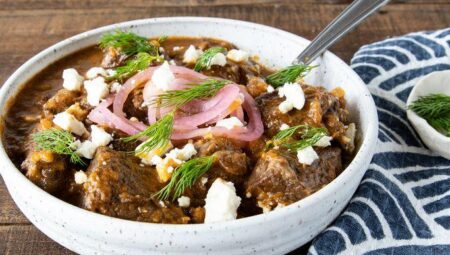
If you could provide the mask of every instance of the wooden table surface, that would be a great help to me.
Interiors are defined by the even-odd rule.
[[[211,16],[245,20],[280,28],[311,39],[319,32],[336,16],[340,13],[351,0],[286,0],[282,1],[264,0],[198,0],[180,1],[174,0],[132,1],[110,0],[69,0],[65,1],[43,0],[28,1],[24,0],[0,0],[0,84],[2,84],[12,72],[28,59],[45,48],[65,38],[90,29],[105,25],[129,20],[163,16]],[[408,1],[395,1],[370,18],[333,47],[332,51],[348,62],[355,51],[362,45],[389,37],[415,31],[440,29],[450,26],[450,0],[410,0]],[[51,240],[34,227],[22,214],[11,199],[1,178],[0,179],[0,254],[72,254],[71,252]]]

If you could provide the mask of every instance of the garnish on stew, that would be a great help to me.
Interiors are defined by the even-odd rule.
[[[309,71],[316,67],[317,66],[311,66],[302,64],[298,64],[296,65],[292,65],[283,69],[280,70],[268,76],[267,75],[266,82],[275,87],[278,87],[283,85],[286,83],[290,83],[295,82],[298,77],[302,77],[306,75]]]
[[[135,154],[143,153],[147,153],[155,149],[162,148],[166,147],[170,141],[170,137],[172,133],[174,120],[174,113],[172,112],[166,115],[143,131],[139,133],[129,137],[122,139],[126,142],[135,141],[141,138],[146,137],[147,139],[135,149]]]
[[[196,99],[204,99],[212,97],[216,95],[226,84],[231,82],[224,80],[211,79],[207,79],[202,82],[198,84],[188,84],[190,87],[186,89],[178,90],[170,90],[163,93],[157,96],[153,103],[159,103],[159,107],[170,107],[172,106],[179,107],[188,103]]]
[[[195,71],[200,71],[204,69],[208,69],[211,65],[211,61],[214,56],[218,53],[222,53],[225,52],[225,48],[221,47],[214,47],[207,49],[198,59],[194,68]]]
[[[108,77],[108,80],[112,80],[116,79],[121,81],[125,80],[135,74],[139,71],[143,70],[150,66],[154,61],[157,61],[162,62],[163,58],[158,54],[154,55],[150,55],[149,53],[143,52],[139,52],[134,59],[131,59],[126,62],[125,65],[119,67],[115,69],[115,74],[111,76]]]
[[[210,156],[194,158],[184,163],[175,169],[173,174],[168,184],[157,193],[155,195],[158,199],[163,200],[167,200],[171,195],[173,201],[175,200],[183,194],[186,188],[190,188],[195,183],[198,178],[209,170],[216,159],[215,154]]]
[[[279,146],[284,147],[292,151],[296,151],[301,150],[309,146],[312,146],[317,143],[320,139],[328,134],[327,129],[325,128],[319,128],[313,127],[306,125],[298,125],[296,126],[290,127],[279,132],[274,136],[273,136],[272,140],[267,143],[266,148],[269,148],[273,146]],[[301,128],[301,140],[288,141],[288,138],[290,138]]]
[[[47,150],[59,154],[66,155],[70,156],[70,161],[75,164],[85,165],[84,161],[81,158],[76,152],[77,147],[75,143],[75,137],[70,133],[66,131],[53,128],[34,133],[31,135],[33,140],[35,143],[38,150]]]
[[[450,136],[450,96],[443,94],[431,94],[433,95],[424,96],[413,102],[408,108],[413,111],[418,115],[426,120],[433,128],[447,136]]]
[[[325,128],[321,128],[309,127],[302,133],[301,140],[295,141],[290,143],[282,144],[281,146],[286,148],[292,151],[298,151],[303,149],[309,146],[312,146],[317,143],[320,139],[328,134],[327,129]]]
[[[124,54],[130,56],[135,55],[141,52],[146,52],[155,57],[158,53],[158,49],[155,45],[151,44],[149,40],[134,33],[117,30],[117,31],[109,33],[104,34],[100,39],[99,44],[100,48],[105,49],[111,47],[118,49]]]

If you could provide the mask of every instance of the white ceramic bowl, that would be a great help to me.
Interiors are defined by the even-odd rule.
[[[0,170],[9,191],[17,205],[31,222],[44,233],[57,242],[71,250],[83,254],[127,254],[178,253],[197,254],[201,253],[228,254],[280,254],[288,252],[308,242],[328,225],[343,209],[355,191],[371,160],[376,143],[378,120],[373,100],[366,86],[352,69],[337,57],[327,52],[320,61],[320,66],[306,79],[310,82],[330,88],[341,86],[346,92],[346,97],[353,121],[357,123],[360,137],[359,150],[354,159],[341,175],[321,190],[306,198],[289,206],[270,213],[222,223],[189,225],[151,224],[118,219],[87,211],[71,205],[48,194],[29,181],[12,163],[6,153],[2,144],[0,144]],[[308,44],[307,40],[296,35],[273,28],[248,22],[215,18],[181,17],[171,17],[132,21],[104,27],[80,34],[52,46],[32,58],[19,68],[6,82],[1,89],[0,98],[0,108],[5,109],[8,100],[15,95],[21,85],[52,62],[78,50],[96,43],[102,33],[119,29],[130,30],[142,35],[152,37],[163,35],[207,36],[221,38],[235,43],[238,47],[260,56],[262,61],[278,67],[289,65],[291,60]]]
[[[407,117],[414,127],[427,147],[436,152],[443,157],[450,159],[450,138],[442,134],[436,130],[424,119],[411,110],[407,110]],[[416,84],[410,94],[407,101],[407,106],[421,97],[433,94],[442,93],[450,96],[450,70],[445,71],[440,71],[431,73],[420,79]]]

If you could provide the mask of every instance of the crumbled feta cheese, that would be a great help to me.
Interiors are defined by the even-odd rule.
[[[113,139],[111,135],[104,130],[104,129],[99,127],[95,125],[91,125],[91,139],[92,143],[98,147],[99,146],[105,146],[109,144]]]
[[[84,141],[83,141],[76,151],[76,153],[88,159],[92,159],[95,152],[98,146],[95,145],[92,141],[88,140]]]
[[[278,91],[279,97],[284,97],[287,99],[279,105],[279,109],[282,113],[286,113],[288,112],[294,108],[301,110],[303,107],[305,103],[305,98],[304,93],[300,85],[296,83],[287,83],[280,87]]]
[[[192,143],[188,143],[182,149],[176,148],[170,150],[173,146],[170,142],[165,148],[161,148],[147,152],[143,152],[136,155],[141,158],[141,162],[148,165],[155,165],[157,170],[158,176],[163,183],[169,180],[175,168],[182,164],[184,162],[188,160],[197,153],[196,149]],[[161,156],[166,152],[164,160]],[[169,149],[170,151],[166,153]],[[139,150],[139,147],[136,149]]]
[[[313,146],[309,146],[301,150],[297,151],[297,157],[299,162],[303,164],[310,165],[316,160],[320,158],[319,157],[318,155],[312,147]]]
[[[173,49],[173,51],[178,51],[182,49],[182,47],[178,46],[174,46]]]
[[[185,52],[183,58],[183,62],[188,63],[195,63],[199,57],[200,57],[202,53],[203,55],[203,51],[200,49],[196,49],[195,46],[192,45],[191,44]]]
[[[203,184],[201,185],[205,185],[208,181],[208,178],[206,177],[201,177],[200,182]]]
[[[236,117],[232,116],[232,117],[227,118],[217,121],[216,126],[223,127],[224,127],[230,130],[236,127],[243,127],[243,123]]]
[[[82,170],[78,171],[74,174],[74,180],[76,184],[82,184],[86,182],[87,180],[87,176],[84,171],[80,171]]]
[[[169,86],[170,84],[175,78],[174,74],[171,71],[169,65],[167,61],[165,61],[160,67],[155,70],[153,74],[150,82],[160,90],[165,91],[169,90]]]
[[[157,155],[155,155],[151,158],[150,165],[157,165],[161,163],[162,163],[163,159],[159,156]]]
[[[136,156],[142,159],[142,163],[149,165],[157,165],[153,163],[154,159],[154,156],[158,156],[159,157],[161,156],[173,147],[172,143],[169,142],[164,148],[159,148],[146,152],[142,152],[137,154]],[[141,144],[135,149],[138,151],[140,150],[140,146],[144,146],[143,145],[145,142]]]
[[[93,79],[97,77],[98,76],[102,76],[106,77],[107,75],[107,73],[105,69],[101,67],[91,67],[86,73],[86,78],[91,79]]]
[[[248,52],[242,50],[232,49],[227,54],[227,58],[235,62],[244,62],[248,61],[249,57],[249,56]]]
[[[175,60],[171,59],[170,61],[169,59],[169,64],[172,65],[176,65],[176,64]]]
[[[330,140],[331,142],[332,138],[331,136],[324,136],[320,138],[314,145],[315,146],[322,147],[326,147],[331,145]]]
[[[236,195],[236,190],[232,182],[227,182],[221,179],[222,178],[217,178],[211,186],[208,191],[205,201],[205,218],[204,222],[207,223],[224,221],[236,219],[237,215],[237,209],[240,205],[241,199],[240,197]]]
[[[116,93],[120,90],[122,86],[121,84],[117,82],[113,82],[111,85],[110,90],[111,93]]]
[[[102,77],[98,77],[92,80],[88,80],[84,82],[84,88],[86,89],[87,93],[87,101],[90,105],[94,106],[98,106],[100,102],[100,100],[106,97],[109,93],[108,85],[105,82],[104,78]]]
[[[87,131],[82,122],[77,120],[73,115],[67,112],[63,112],[56,114],[53,119],[53,123],[57,125],[59,127],[65,130],[73,133],[77,135],[82,135],[87,132]]]
[[[173,170],[177,167],[183,163],[183,161],[169,157],[166,157],[159,163],[156,166],[157,173],[159,178],[161,182],[166,182],[171,178]]]
[[[165,51],[166,50],[162,47],[159,47],[159,52],[164,53]]]
[[[293,104],[291,102],[287,101],[284,101],[278,105],[280,106],[278,107],[281,113],[285,114],[294,108]]]
[[[188,160],[197,153],[197,151],[192,143],[188,143],[181,149],[175,148],[170,151],[170,152],[166,154],[166,158],[167,157],[175,159],[182,161],[186,161]]]
[[[282,130],[286,130],[286,129],[290,128],[290,126],[284,123],[280,126],[279,130],[280,128],[281,132]]]
[[[177,199],[178,203],[179,206],[182,207],[189,207],[190,205],[190,198],[186,196],[182,196]]]
[[[266,91],[269,93],[273,93],[271,92],[275,91],[274,87],[270,85],[268,85]]]
[[[164,201],[159,201],[160,206],[164,208],[166,208],[166,203],[165,205]]]
[[[224,54],[219,52],[220,53],[215,54],[211,59],[209,63],[210,66],[215,65],[221,66],[225,66],[227,62]]]
[[[65,69],[63,72],[62,77],[64,81],[63,82],[63,87],[68,90],[75,91],[79,91],[83,82],[84,79],[83,76],[79,75],[77,71],[75,69],[71,68],[69,69]]]

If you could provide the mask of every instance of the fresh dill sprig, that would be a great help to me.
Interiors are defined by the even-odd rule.
[[[427,119],[435,118],[450,114],[450,96],[443,94],[432,94],[430,95],[421,97],[412,103],[408,108],[413,111],[421,117]]]
[[[443,134],[449,137],[450,137],[450,117],[439,118],[433,119],[428,120],[429,124],[438,131]]]
[[[162,148],[166,147],[170,141],[170,137],[172,133],[174,120],[174,113],[172,112],[166,115],[162,118],[151,125],[148,128],[141,132],[132,136],[127,137],[122,139],[123,141],[128,142],[135,141],[143,137],[148,138],[135,149],[135,154],[147,153],[155,149]]]
[[[108,80],[117,80],[121,81],[125,80],[133,75],[139,71],[143,70],[150,66],[154,61],[162,61],[163,58],[158,55],[154,56],[149,54],[145,52],[141,52],[137,54],[135,58],[129,60],[125,63],[126,64],[115,69],[115,71],[114,75],[108,77]]]
[[[326,128],[325,128],[308,127],[303,133],[300,140],[295,141],[290,143],[280,145],[292,151],[298,151],[303,149],[309,146],[313,146],[315,144],[323,137],[329,134]]]
[[[298,77],[302,77],[304,76],[311,70],[318,66],[311,66],[303,64],[296,64],[282,69],[266,77],[266,82],[275,87],[278,87],[283,85],[286,83],[290,83],[295,82]]]
[[[44,130],[32,134],[32,138],[38,150],[46,150],[51,151],[57,154],[67,155],[70,157],[70,161],[75,164],[85,165],[85,162],[81,158],[76,152],[77,147],[74,142],[75,142],[75,138],[72,134],[68,132],[63,130],[59,130],[55,128]]]
[[[135,55],[141,52],[146,52],[152,55],[156,56],[158,53],[158,49],[155,45],[151,44],[147,38],[143,37],[131,32],[127,32],[119,30],[118,31],[103,34],[99,41],[99,45],[101,49],[106,49],[110,47],[115,48],[119,50],[124,54],[130,56]]]
[[[298,129],[303,128],[308,128],[308,126],[306,125],[298,125],[296,126],[290,127],[286,129],[280,131],[274,136],[273,136],[272,140],[276,141],[280,141],[293,136]]]
[[[412,103],[408,108],[427,121],[433,128],[447,136],[450,136],[450,96],[443,94],[433,94],[421,97]]]
[[[211,61],[214,56],[218,53],[222,53],[226,51],[225,48],[221,47],[212,47],[208,49],[198,58],[198,59],[196,62],[194,69],[194,70],[199,72],[200,71],[204,69],[208,69],[211,65]]]
[[[198,178],[209,170],[216,159],[215,155],[210,156],[194,158],[180,165],[179,167],[175,169],[170,180],[168,184],[158,192],[155,195],[158,199],[163,200],[167,200],[171,195],[173,201],[179,197],[183,194],[186,188],[190,188],[195,183]]]
[[[189,88],[184,89],[180,90],[170,90],[163,93],[157,96],[151,103],[159,103],[161,107],[168,107],[172,106],[179,107],[188,103],[196,99],[204,99],[209,98],[216,95],[220,89],[230,82],[225,80],[207,79],[202,82],[198,84],[188,84]]]

